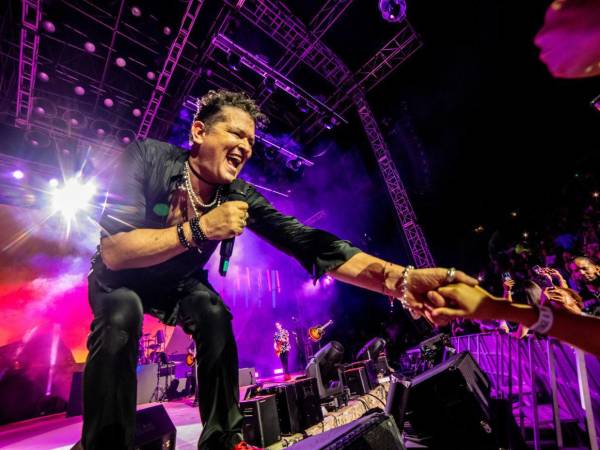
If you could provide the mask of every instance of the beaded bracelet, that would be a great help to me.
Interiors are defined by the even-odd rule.
[[[207,241],[208,239],[204,232],[202,230],[199,223],[199,220],[196,216],[189,221],[193,239],[197,247],[201,246],[203,242]]]
[[[181,224],[177,224],[176,228],[178,237],[180,242],[182,246],[189,250],[193,248],[190,242],[186,239],[182,224],[180,223]]]
[[[406,297],[408,290],[408,276],[410,271],[414,270],[414,266],[408,264],[404,269],[403,273],[402,273],[400,289],[401,295],[399,296],[399,300],[402,305],[405,309],[412,309]]]

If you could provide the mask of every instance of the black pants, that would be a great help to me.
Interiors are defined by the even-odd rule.
[[[283,369],[285,374],[289,374],[288,364],[288,360],[289,352],[287,351],[280,353],[279,357],[281,361]]]
[[[143,305],[149,295],[123,287],[107,292],[96,284],[93,273],[89,279],[89,298],[94,316],[87,344],[89,353],[84,372],[84,417],[82,444],[86,450],[128,450],[132,449],[135,427],[136,395],[136,368],[139,338],[142,331]],[[185,332],[193,336],[197,349],[200,416],[204,427],[197,447],[204,450],[227,449],[241,440],[242,418],[239,407],[238,363],[237,350],[231,326],[232,315],[217,294],[202,283],[192,288],[180,293],[178,319]]]

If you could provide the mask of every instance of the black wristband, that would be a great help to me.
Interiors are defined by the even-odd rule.
[[[180,242],[182,246],[189,250],[193,248],[190,242],[186,239],[185,234],[183,228],[183,223],[182,225],[181,223],[176,225],[177,234]]]
[[[193,239],[197,247],[201,246],[203,242],[207,241],[208,239],[204,232],[202,230],[199,224],[199,220],[196,216],[189,221]]]

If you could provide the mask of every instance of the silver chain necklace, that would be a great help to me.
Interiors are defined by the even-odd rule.
[[[190,172],[189,167],[189,161],[186,165],[186,169],[184,173],[184,177],[185,181],[186,189],[190,198],[196,216],[199,216],[197,205],[205,209],[213,207],[216,203],[218,207],[221,202],[221,195],[222,185],[218,186],[215,196],[212,202],[205,204],[201,200],[193,189],[191,182]]]

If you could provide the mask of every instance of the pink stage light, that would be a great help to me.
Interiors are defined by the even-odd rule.
[[[12,172],[12,175],[15,179],[20,180],[24,178],[24,173],[20,170],[16,170]]]
[[[277,368],[279,369],[274,369],[273,373],[276,375],[281,374],[283,373],[283,369],[281,368]]]
[[[60,324],[55,323],[53,326],[52,342],[50,356],[50,364],[47,385],[46,392],[46,396],[51,395],[53,377],[57,358],[59,340],[60,336]]]

